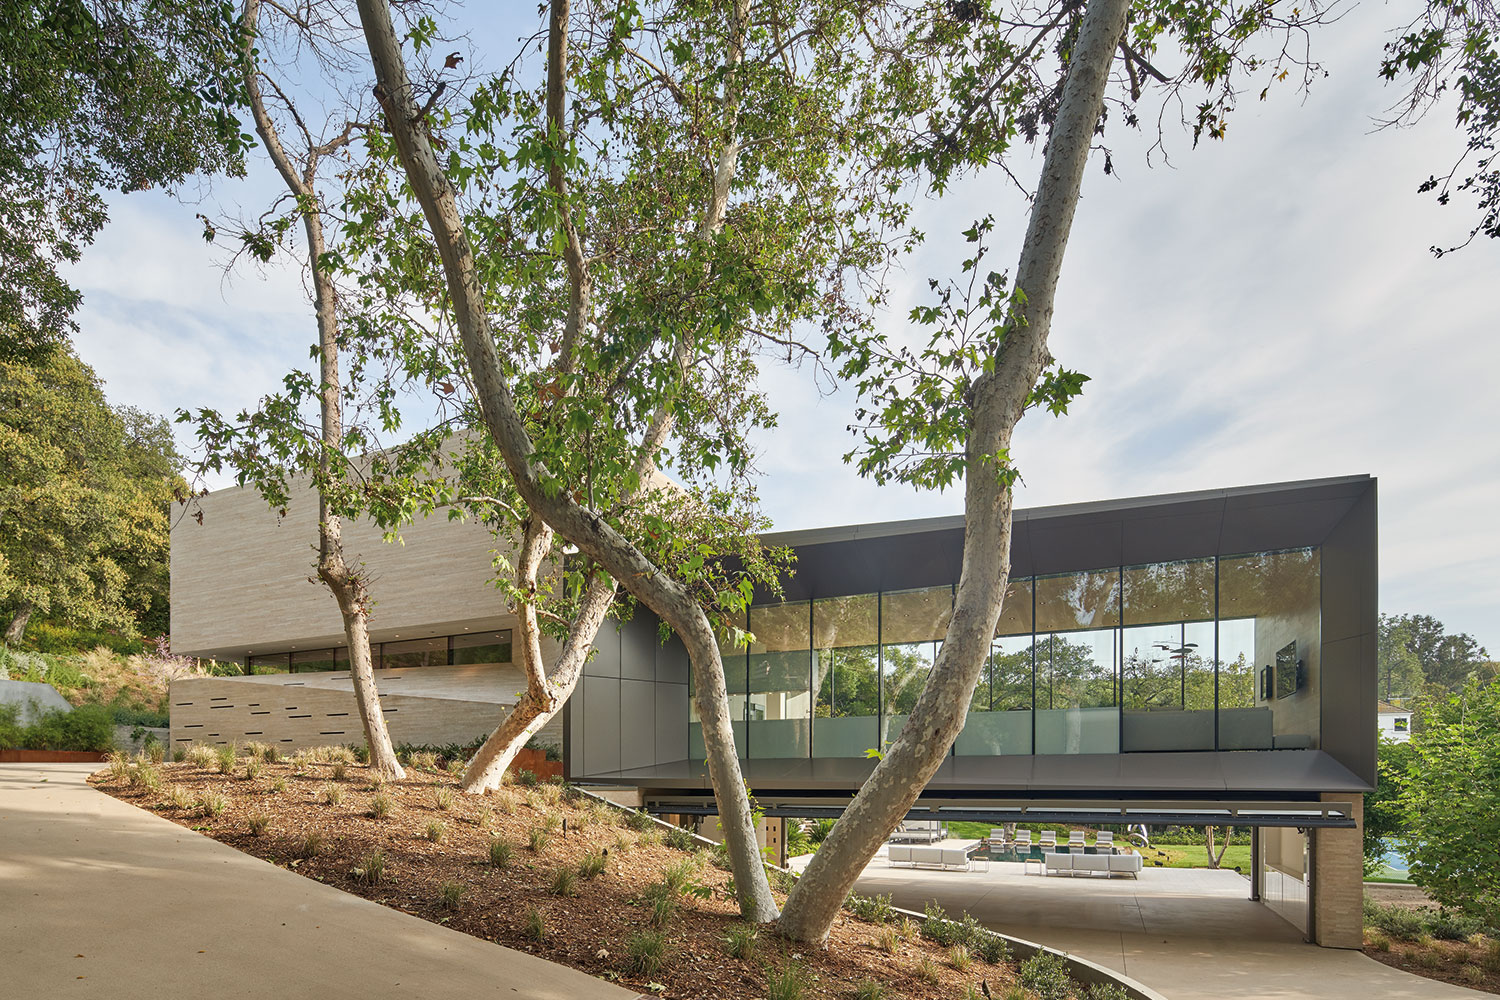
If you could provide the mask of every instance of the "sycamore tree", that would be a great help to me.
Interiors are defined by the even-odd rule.
[[[1437,257],[1468,245],[1477,237],[1500,238],[1500,162],[1495,158],[1500,137],[1500,12],[1490,0],[1429,0],[1386,46],[1378,74],[1388,82],[1406,84],[1406,92],[1393,108],[1386,125],[1411,125],[1441,103],[1451,101],[1456,126],[1466,136],[1463,149],[1442,172],[1430,175],[1417,189],[1422,193],[1434,193],[1440,204],[1448,205],[1456,193],[1474,201],[1478,217],[1464,240],[1453,247],[1431,246]]]
[[[0,209],[0,357],[31,356],[66,339],[81,296],[59,269],[76,261],[107,219],[105,193],[174,185],[197,173],[239,172],[247,140],[234,113],[240,105],[237,20],[231,4],[171,0],[0,0]]]
[[[316,373],[297,371],[284,378],[282,389],[262,398],[257,408],[227,418],[211,408],[178,416],[197,425],[204,471],[233,466],[240,484],[252,484],[275,510],[286,510],[293,485],[307,481],[318,497],[316,576],[337,602],[349,655],[351,681],[374,772],[396,780],[404,776],[390,737],[375,681],[369,631],[375,601],[363,566],[346,558],[343,542],[344,521],[367,512],[360,490],[370,465],[359,461],[375,440],[372,428],[359,419],[358,404],[367,403],[380,430],[397,430],[399,416],[384,394],[371,401],[358,395],[363,379],[347,386],[341,363],[341,310],[336,259],[337,221],[328,208],[341,200],[335,174],[347,169],[350,144],[365,127],[368,109],[338,92],[352,32],[335,9],[310,4],[296,9],[246,0],[241,14],[240,59],[243,92],[263,153],[285,189],[271,207],[250,223],[214,223],[204,215],[205,239],[230,241],[237,247],[235,258],[265,264],[284,256],[305,270],[314,316]],[[346,422],[346,407],[357,412]],[[315,402],[317,421],[308,411]]]
[[[1057,366],[1044,347],[1059,264],[1117,51],[1123,106],[1138,98],[1144,79],[1170,79],[1152,63],[1159,46],[1175,39],[1186,54],[1180,78],[1205,85],[1206,99],[1186,115],[1197,136],[1221,136],[1237,93],[1226,82],[1233,68],[1286,74],[1238,53],[1262,29],[1301,30],[1267,6],[1142,9],[1127,36],[1128,3],[1110,0],[1001,11],[978,4],[670,4],[597,8],[551,3],[540,68],[516,64],[476,92],[462,116],[429,115],[427,105],[447,85],[424,52],[431,27],[419,22],[402,39],[382,1],[359,4],[394,151],[431,243],[425,255],[399,254],[414,288],[431,281],[423,262],[440,262],[442,287],[426,299],[450,316],[482,421],[526,505],[655,612],[682,638],[691,658],[709,768],[747,917],[774,916],[751,836],[712,617],[677,574],[693,564],[661,559],[599,513],[593,498],[611,477],[630,483],[628,463],[596,466],[601,442],[620,439],[621,417],[671,406],[687,370],[744,355],[724,348],[752,337],[795,349],[798,330],[820,329],[840,352],[861,359],[880,412],[869,468],[935,486],[965,474],[969,517],[963,575],[945,644],[903,731],[790,898],[780,928],[792,938],[822,940],[854,878],[910,805],[955,738],[995,630],[1006,581],[1011,481],[1007,452],[1014,423],[1033,404],[1063,409],[1082,378]],[[1016,136],[1047,137],[1046,163],[1013,294],[996,275],[984,281],[974,329],[950,338],[951,326],[923,356],[886,350],[874,327],[886,270],[914,238],[907,217],[914,192],[941,190],[958,170],[996,161]],[[712,443],[671,452],[674,470],[720,456]],[[371,209],[386,216],[412,211],[400,197]],[[577,364],[580,344],[596,356]]]
[[[31,363],[0,359],[0,607],[6,616],[4,642],[20,642],[34,614],[86,627],[109,627],[133,635],[145,629],[164,629],[167,606],[168,513],[175,491],[182,489],[178,457],[165,421],[132,409],[110,407],[94,372],[66,346],[58,346]]]

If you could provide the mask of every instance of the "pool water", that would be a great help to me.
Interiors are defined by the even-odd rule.
[[[1043,853],[1040,846],[1033,844],[1029,851],[1019,851],[1009,848],[993,847],[976,852],[976,856],[986,856],[993,861],[1019,862],[1028,859],[1042,861]],[[1088,854],[1102,853],[1092,846],[1086,846],[1082,852]],[[1103,853],[1115,853],[1107,849]]]

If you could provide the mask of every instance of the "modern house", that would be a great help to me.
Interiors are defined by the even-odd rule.
[[[1377,704],[1377,726],[1380,737],[1399,742],[1406,742],[1410,740],[1412,712],[1381,700]]]
[[[1107,825],[1232,825],[1252,831],[1251,893],[1325,946],[1361,946],[1361,803],[1375,779],[1376,483],[1361,476],[1022,510],[1015,513],[1010,591],[963,733],[920,799],[913,818]],[[723,650],[741,766],[771,825],[785,817],[836,815],[875,765],[869,755],[899,733],[941,643],[959,573],[964,520],[939,518],[778,534],[766,540],[791,547],[798,561],[778,600],[760,594],[743,624],[754,644]],[[173,741],[272,739],[292,743],[358,740],[331,597],[306,583],[314,525],[306,510],[275,523],[252,495],[226,490],[205,499],[205,525],[185,522],[173,532],[173,637],[179,651],[236,659],[287,673],[174,684]],[[400,550],[356,538],[374,579],[383,700],[396,739],[462,743],[494,725],[497,705],[513,701],[519,675],[507,665],[509,616],[488,580],[496,541],[480,527],[443,521],[414,526]],[[643,610],[603,631],[582,681],[560,717],[565,771],[575,781],[622,787],[656,812],[691,817],[715,812],[692,701],[689,663],[678,641],[659,642],[655,618]]]

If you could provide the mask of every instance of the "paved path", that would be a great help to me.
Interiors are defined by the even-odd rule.
[[[167,998],[262,998],[266,1000],[412,998],[530,998],[534,1000],[631,1000],[636,994],[580,972],[444,928],[292,874],[93,790],[83,779],[99,765],[0,764],[0,996],[44,1000],[163,1000]]]
[[[949,872],[889,867],[884,858],[876,858],[855,887],[862,895],[891,894],[896,905],[920,911],[928,900],[935,900],[952,915],[967,910],[989,927],[1074,954],[1123,973],[1174,1000],[1460,1000],[1492,996],[1422,978],[1383,965],[1358,952],[1320,948],[1301,941],[1301,933],[1265,906],[1248,900],[1248,881],[1232,871],[1147,869],[1139,880],[1023,875],[1020,864],[993,863],[990,872]]]

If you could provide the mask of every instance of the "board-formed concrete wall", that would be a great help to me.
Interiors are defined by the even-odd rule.
[[[228,678],[204,677],[173,680],[170,690],[172,748],[258,741],[287,749],[364,742],[363,729],[347,672],[332,673],[260,675]],[[524,675],[515,667],[495,665],[377,670],[376,681],[393,743],[436,744],[466,743],[494,731],[525,687]],[[560,711],[537,736],[538,742],[563,745],[562,715]]]
[[[215,492],[197,500],[203,517],[179,516],[171,531],[171,633],[174,653],[240,659],[246,651],[267,652],[296,644],[302,649],[343,644],[342,622],[332,595],[315,576],[318,505],[311,490],[296,490],[284,517],[278,517],[253,489],[236,487]],[[400,543],[388,543],[371,523],[345,525],[345,556],[351,563],[364,564],[373,601],[372,636],[379,642],[406,628],[423,627],[422,634],[442,634],[445,623],[474,623],[485,628],[507,627],[512,620],[501,592],[494,587],[496,550],[511,551],[486,527],[470,519],[450,521],[444,511],[402,528]]]

